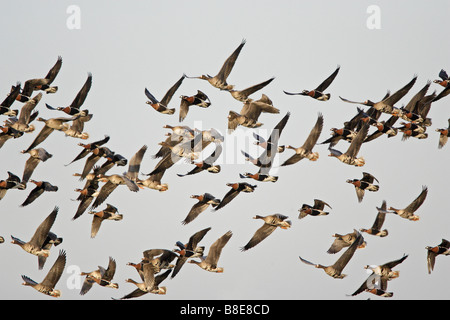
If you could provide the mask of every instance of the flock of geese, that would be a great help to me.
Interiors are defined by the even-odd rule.
[[[319,142],[324,122],[323,114],[319,114],[307,138],[300,147],[279,144],[280,137],[291,116],[289,112],[285,114],[267,137],[263,137],[254,132],[255,144],[261,148],[261,154],[256,157],[242,150],[245,159],[256,171],[240,173],[241,182],[227,183],[228,190],[221,198],[208,193],[190,196],[197,200],[181,223],[189,224],[210,206],[215,211],[222,209],[240,194],[254,192],[259,185],[245,182],[249,180],[277,183],[278,177],[270,174],[277,155],[291,149],[294,153],[281,163],[281,167],[294,165],[304,159],[317,162],[319,155],[313,148],[320,143],[328,145],[329,155],[347,165],[362,167],[367,160],[358,155],[361,145],[385,135],[390,139],[400,133],[403,141],[410,138],[428,139],[427,129],[433,124],[428,114],[432,104],[450,93],[450,78],[442,69],[437,80],[427,82],[405,106],[397,107],[398,102],[411,90],[417,79],[417,75],[395,93],[388,92],[382,100],[375,102],[368,100],[359,102],[339,97],[344,102],[359,105],[355,116],[338,128],[332,128],[332,137]],[[199,90],[192,96],[180,95],[179,119],[180,125],[164,125],[168,129],[167,138],[159,144],[161,149],[152,157],[160,160],[151,172],[144,174],[140,172],[141,162],[147,149],[145,144],[129,159],[108,148],[109,136],[87,143],[78,143],[79,153],[67,166],[77,161],[85,161],[83,172],[74,174],[85,184],[77,190],[79,204],[71,220],[77,219],[86,212],[92,215],[91,237],[95,238],[104,220],[121,221],[122,216],[116,207],[105,202],[116,188],[125,185],[132,193],[147,188],[163,192],[169,189],[168,184],[162,182],[165,172],[178,162],[183,161],[193,165],[192,169],[179,177],[205,172],[216,174],[221,173],[221,167],[216,162],[222,153],[224,138],[216,129],[198,130],[180,124],[189,116],[190,107],[208,108],[212,104],[206,93]],[[0,181],[0,199],[17,190],[29,190],[28,183],[35,185],[20,206],[28,206],[48,192],[57,192],[59,188],[50,182],[31,179],[35,168],[53,157],[43,147],[48,136],[57,130],[70,137],[85,140],[91,138],[84,128],[94,115],[82,107],[92,85],[92,74],[88,74],[87,79],[70,105],[56,107],[45,104],[47,112],[56,116],[45,119],[39,116],[40,102],[44,94],[55,94],[59,89],[53,84],[63,64],[60,56],[45,77],[25,81],[24,86],[19,82],[11,87],[0,107],[0,115],[5,118],[0,128],[0,147],[25,135],[38,131],[32,143],[22,153],[28,155],[22,175],[11,172]],[[144,251],[140,261],[128,264],[136,269],[140,280],[125,279],[137,288],[120,299],[136,298],[148,293],[165,294],[168,290],[160,284],[168,277],[175,277],[187,261],[209,272],[224,272],[219,262],[222,250],[233,235],[231,231],[226,232],[207,248],[199,244],[211,227],[193,233],[188,242],[176,241],[176,249],[151,249]],[[281,112],[264,93],[258,101],[250,97],[270,84],[273,78],[239,91],[226,81],[245,43],[245,39],[225,61],[217,75],[182,76],[160,100],[146,88],[144,92],[149,106],[161,114],[174,115],[177,109],[169,107],[173,96],[185,79],[203,79],[219,90],[230,93],[233,98],[243,103],[241,111],[229,111],[228,120],[228,133],[241,126],[251,129],[263,126],[259,119],[262,113],[277,115]],[[327,275],[336,278],[346,277],[343,271],[357,249],[366,246],[363,233],[384,238],[389,232],[382,227],[386,214],[393,214],[415,222],[420,219],[416,212],[427,198],[428,188],[424,185],[422,190],[411,203],[401,208],[387,207],[385,200],[377,210],[378,212],[372,228],[356,230],[346,235],[337,234],[327,253],[334,254],[346,249],[333,265],[325,266],[299,257],[301,262],[324,270]],[[38,257],[38,268],[43,270],[52,247],[62,244],[62,238],[50,231],[60,209],[56,206],[36,229],[35,233],[26,242],[11,234],[12,243],[18,245],[26,252]],[[365,266],[373,272],[352,295],[368,292],[383,297],[391,297],[394,293],[387,291],[387,282],[399,276],[398,271],[392,270],[409,256],[405,255],[397,260],[376,266]],[[29,286],[44,294],[59,298],[61,291],[56,287],[66,265],[66,251],[62,249],[42,281],[38,282],[23,274],[23,285]],[[245,251],[263,243],[277,228],[288,229],[292,224],[286,215],[278,214],[263,216],[257,215],[253,218],[262,220],[260,226],[240,250]],[[110,256],[108,266],[80,274],[85,278],[80,294],[85,295],[95,283],[102,287],[118,288],[118,284],[113,282],[117,262]],[[331,94],[326,91],[339,74],[340,65],[317,87],[296,92],[283,91],[286,95],[307,97],[325,102],[331,99]],[[346,180],[355,187],[357,201],[362,202],[366,191],[378,192],[377,178],[365,171],[361,177]],[[298,219],[314,216],[328,215],[329,204],[316,198],[313,205],[305,204],[299,209]],[[426,247],[428,271],[432,273],[437,255],[450,255],[450,242],[444,239],[440,244]],[[450,135],[450,118],[448,127],[436,129],[439,134],[438,149],[445,146]],[[108,174],[109,170],[118,167],[128,168],[121,174]],[[202,152],[211,143],[214,147],[213,152],[204,158]],[[427,94],[433,84],[444,88],[438,93]],[[339,142],[343,148],[335,149]],[[43,122],[39,131],[39,127],[36,122]]]

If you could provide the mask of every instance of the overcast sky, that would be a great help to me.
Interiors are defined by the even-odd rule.
[[[85,126],[91,142],[110,136],[107,147],[129,159],[145,144],[148,148],[141,165],[141,172],[150,173],[158,161],[152,158],[168,131],[163,125],[178,125],[179,96],[204,91],[213,103],[206,109],[192,107],[182,124],[201,129],[215,128],[225,136],[221,173],[205,173],[179,178],[193,167],[183,162],[168,169],[162,180],[170,186],[166,193],[148,189],[134,193],[120,185],[98,209],[103,209],[110,202],[123,214],[123,221],[104,221],[96,238],[90,238],[92,216],[86,213],[75,221],[71,220],[78,206],[76,189],[85,185],[72,175],[83,171],[84,159],[65,166],[82,150],[76,143],[85,142],[54,131],[41,145],[54,157],[36,167],[32,179],[46,180],[59,187],[57,192],[44,194],[29,206],[20,207],[31,189],[9,191],[0,202],[1,215],[0,234],[6,240],[1,246],[0,299],[53,299],[22,285],[22,274],[40,283],[62,248],[67,252],[66,269],[57,286],[62,292],[61,299],[118,299],[136,288],[124,279],[139,279],[138,273],[126,262],[139,262],[144,250],[155,248],[173,249],[176,241],[187,242],[192,234],[207,227],[212,227],[201,243],[207,250],[214,241],[230,229],[234,234],[223,250],[218,264],[226,270],[222,274],[210,273],[187,263],[177,276],[162,283],[168,289],[165,297],[148,294],[138,299],[160,300],[193,299],[385,299],[366,293],[349,297],[368,277],[364,265],[385,263],[409,255],[397,268],[401,276],[389,282],[388,291],[395,293],[391,299],[449,299],[450,258],[438,256],[434,272],[428,275],[425,246],[439,244],[442,238],[449,239],[450,211],[448,192],[450,145],[438,150],[439,135],[434,129],[447,127],[450,114],[448,97],[433,103],[428,115],[432,120],[427,139],[401,139],[401,134],[389,139],[383,136],[361,147],[360,154],[367,162],[362,168],[346,165],[328,155],[327,145],[318,145],[313,149],[321,155],[316,163],[305,159],[294,165],[272,171],[280,177],[276,183],[240,179],[239,173],[256,172],[257,168],[246,161],[240,152],[244,144],[254,156],[261,151],[252,145],[251,134],[257,131],[265,137],[288,111],[292,114],[280,138],[280,144],[302,146],[320,112],[324,116],[324,126],[319,142],[330,138],[331,128],[340,127],[356,114],[357,105],[342,102],[339,96],[355,101],[380,100],[388,90],[395,92],[417,75],[417,81],[410,91],[396,106],[401,107],[429,81],[436,79],[441,68],[450,70],[446,25],[450,4],[446,1],[421,2],[417,1],[313,1],[232,1],[223,2],[199,1],[62,1],[26,2],[27,11],[21,2],[2,2],[0,24],[2,47],[0,86],[4,98],[15,82],[45,76],[60,55],[64,63],[54,83],[60,89],[54,94],[44,94],[36,109],[43,118],[65,116],[60,112],[47,109],[44,105],[61,106],[70,104],[84,83],[89,71],[93,76],[93,84],[84,105],[94,116]],[[241,128],[231,135],[227,133],[227,116],[230,110],[240,112],[242,103],[200,79],[185,79],[169,105],[178,111],[173,115],[160,114],[146,104],[145,87],[159,99],[184,73],[190,76],[215,75],[243,38],[246,42],[228,79],[239,90],[273,77],[274,81],[251,97],[257,99],[264,93],[270,98],[280,114],[261,114],[261,129]],[[383,226],[390,232],[385,239],[363,234],[368,246],[357,251],[345,269],[346,279],[333,279],[320,270],[302,263],[299,257],[325,265],[333,264],[341,254],[327,254],[335,233],[344,234],[373,225],[378,208],[385,199],[388,206],[403,208],[419,195],[424,185],[428,187],[428,197],[418,211],[420,221],[409,221],[389,213]],[[62,245],[53,248],[43,270],[38,270],[36,257],[10,243],[12,235],[28,242],[38,226],[56,205],[60,212],[51,230],[64,239]],[[221,199],[229,190],[226,184],[241,181],[259,185],[254,193],[241,194],[220,211],[208,209],[187,226],[181,223],[196,201],[189,196],[208,192]],[[8,170],[21,176],[28,156],[19,152],[28,147],[43,126],[35,121],[36,131],[7,142],[0,150],[0,180],[6,178]],[[75,273],[106,267],[110,256],[117,261],[117,290],[95,286],[84,296],[79,295],[81,280]],[[292,222],[290,230],[277,229],[270,237],[246,252],[239,251],[263,222],[252,217],[274,213],[286,214]],[[305,96],[287,96],[282,90],[294,92],[316,88],[338,65],[342,68],[328,90],[332,99],[323,103]],[[362,202],[358,203],[354,187],[344,181],[362,176],[362,172],[369,172],[379,180],[379,192],[367,192]],[[298,218],[298,210],[304,203],[311,204],[317,198],[331,205],[329,216]],[[282,162],[294,153],[287,149],[278,159]],[[428,93],[444,89],[432,82]],[[344,152],[349,145],[342,141],[335,148]],[[107,173],[124,173],[124,167],[115,167]]]

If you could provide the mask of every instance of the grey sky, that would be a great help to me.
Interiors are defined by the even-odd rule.
[[[234,234],[223,250],[219,263],[226,271],[222,274],[209,273],[193,265],[185,265],[176,278],[165,280],[167,296],[145,295],[144,299],[384,299],[365,293],[353,298],[345,296],[356,290],[368,275],[363,265],[380,264],[410,255],[398,268],[401,276],[389,283],[388,290],[394,292],[392,299],[449,299],[449,257],[438,257],[433,274],[427,274],[425,245],[436,245],[449,236],[450,212],[448,192],[450,145],[438,150],[438,134],[434,129],[447,127],[449,97],[433,103],[429,115],[433,122],[427,139],[401,141],[401,134],[389,139],[384,136],[362,146],[360,153],[367,160],[363,168],[348,166],[329,156],[326,144],[314,147],[321,157],[315,163],[307,160],[274,171],[280,179],[275,183],[244,180],[259,186],[254,193],[242,194],[218,212],[206,211],[188,225],[180,224],[196,201],[189,196],[208,192],[221,199],[229,189],[225,183],[241,181],[239,173],[257,171],[255,166],[244,161],[238,144],[234,150],[228,147],[238,133],[227,135],[227,115],[230,110],[239,112],[243,104],[201,80],[185,79],[169,105],[178,111],[172,116],[160,114],[145,104],[144,87],[160,98],[183,75],[216,74],[225,60],[244,38],[246,43],[227,81],[241,89],[275,76],[274,81],[252,97],[258,98],[265,92],[280,111],[280,115],[262,114],[259,120],[265,124],[257,132],[267,135],[289,110],[291,116],[280,138],[280,144],[302,145],[321,111],[324,117],[324,128],[318,141],[328,139],[331,128],[338,127],[355,115],[357,106],[340,101],[339,96],[358,101],[382,99],[387,90],[396,91],[418,75],[416,84],[397,106],[404,104],[443,68],[449,70],[450,43],[444,39],[450,4],[446,1],[423,2],[419,1],[277,1],[233,1],[198,1],[87,1],[5,2],[1,4],[0,32],[3,51],[0,66],[0,87],[4,96],[16,82],[45,75],[60,54],[64,63],[54,83],[60,87],[57,93],[44,95],[37,108],[41,117],[49,118],[63,115],[45,108],[45,103],[55,106],[70,104],[90,71],[93,75],[93,85],[84,105],[95,116],[85,127],[92,141],[111,136],[107,146],[128,159],[144,145],[149,146],[140,168],[142,173],[149,173],[158,161],[151,158],[165,138],[164,124],[178,125],[179,96],[195,94],[199,88],[210,97],[212,104],[208,109],[192,107],[182,124],[203,129],[215,128],[225,135],[224,150],[237,161],[224,161],[220,174],[203,173],[183,178],[176,176],[190,170],[192,165],[181,163],[167,171],[162,180],[170,185],[166,192],[144,189],[135,194],[122,186],[118,187],[98,210],[111,203],[125,216],[122,221],[105,221],[96,237],[90,238],[91,215],[86,213],[75,221],[71,220],[78,206],[76,189],[84,185],[71,174],[82,171],[84,159],[65,167],[80,151],[79,140],[54,131],[41,145],[54,156],[38,166],[32,177],[37,180],[48,180],[59,187],[58,192],[44,194],[28,207],[19,207],[31,189],[9,191],[0,203],[2,245],[1,299],[52,299],[20,284],[22,273],[39,282],[43,279],[61,248],[67,251],[66,271],[57,286],[62,292],[61,299],[102,299],[119,298],[135,289],[125,278],[139,279],[137,272],[125,263],[139,261],[144,250],[155,248],[173,249],[177,240],[186,242],[192,234],[209,226],[213,227],[201,243],[207,247],[230,229]],[[392,207],[405,207],[420,193],[423,184],[429,187],[428,197],[417,213],[421,220],[413,222],[388,214],[384,227],[390,231],[385,239],[364,234],[367,248],[358,250],[343,272],[349,276],[341,280],[333,279],[320,270],[301,263],[298,257],[326,265],[334,263],[341,253],[332,256],[326,252],[333,240],[330,235],[370,227],[383,200]],[[65,239],[59,247],[53,248],[44,270],[37,270],[37,258],[10,243],[10,235],[28,241],[40,223],[57,205],[60,210],[52,231]],[[99,265],[106,267],[110,255],[116,260],[118,269],[114,279],[120,285],[118,290],[94,286],[86,296],[79,296],[79,288],[69,288],[75,276],[69,270],[93,271]],[[8,170],[21,176],[27,156],[19,152],[29,146],[43,124],[36,123],[36,132],[8,142],[0,149],[0,179],[6,178]],[[239,250],[262,224],[252,216],[279,213],[289,216],[293,226],[287,230],[279,229],[257,246],[245,252]],[[323,103],[307,97],[286,95],[282,92],[313,89],[338,66],[342,68],[329,89],[331,100]],[[346,179],[361,177],[363,171],[371,172],[379,181],[380,191],[367,194],[359,204],[353,186],[345,183]],[[316,198],[324,200],[332,206],[329,216],[298,218],[298,208]],[[376,5],[380,8],[381,29],[367,28],[369,5]],[[80,29],[68,29],[69,5],[80,8]],[[444,89],[433,82],[428,93]],[[335,148],[344,152],[348,144],[341,141]],[[293,153],[288,150],[279,156],[283,161]],[[124,167],[116,167],[108,173],[123,173]],[[251,137],[252,130],[241,127],[240,131]]]

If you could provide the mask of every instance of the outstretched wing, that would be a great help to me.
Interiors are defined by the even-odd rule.
[[[365,139],[368,133],[369,129],[369,124],[366,123],[358,132],[354,138],[353,138],[347,151],[346,154],[351,157],[356,157],[361,147],[362,143]]]
[[[194,220],[199,214],[206,210],[209,205],[208,203],[200,202],[196,202],[198,203],[194,204],[186,217],[182,222],[182,224],[187,224]]]
[[[56,63],[55,64],[49,71],[45,77],[48,81],[47,85],[48,84],[51,84],[54,80],[58,74],[61,68],[62,64],[62,58],[63,57],[59,56]]]
[[[326,79],[314,90],[321,92],[324,92],[334,80],[338,73],[340,69],[340,66],[338,65],[335,71]]]
[[[410,212],[414,212],[422,205],[426,198],[428,191],[427,187],[425,186],[423,186],[421,192],[417,198],[405,208],[405,211]]]
[[[277,227],[273,225],[271,225],[264,223],[254,234],[253,236],[245,246],[241,248],[241,251],[245,251],[255,246],[261,242],[269,236]]]
[[[324,119],[322,113],[319,113],[317,120],[308,137],[304,143],[302,147],[307,151],[311,151],[317,142],[318,139],[322,131],[323,127],[323,123]]]
[[[147,88],[145,88],[145,94],[147,97],[152,103],[153,104],[159,103],[159,101],[149,92]]]
[[[274,77],[271,78],[265,81],[247,88],[243,90],[241,90],[241,94],[244,96],[248,97],[249,96],[255,92],[262,89],[275,79]]]
[[[73,101],[70,106],[78,109],[82,106],[84,102],[91,87],[92,83],[92,74],[90,73],[88,73],[88,77],[80,91],[78,93]]]
[[[233,68],[239,54],[246,42],[244,38],[241,43],[235,50],[226,60],[222,66],[217,76],[220,80],[225,81],[228,77],[231,72],[232,68]]]
[[[58,258],[56,260],[53,265],[44,279],[41,283],[44,286],[48,288],[54,288],[61,276],[65,267],[66,261],[66,254],[65,250],[61,250],[60,249]]]
[[[221,201],[219,205],[213,209],[216,211],[220,209],[232,201],[232,200],[241,192],[232,188],[231,190],[227,192],[227,193]]]
[[[161,104],[162,104],[167,107],[174,94],[178,88],[179,88],[183,81],[185,77],[185,75],[183,75],[167,92],[161,100]]]

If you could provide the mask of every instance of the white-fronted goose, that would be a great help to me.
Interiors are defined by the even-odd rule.
[[[167,138],[165,139],[166,144],[169,144],[173,146],[179,143],[181,143],[179,142],[185,138],[181,136],[180,136],[174,132],[172,133],[168,132],[170,133],[166,133]],[[158,158],[162,158],[166,155],[171,152],[170,148],[163,146],[161,146],[159,150],[151,157],[154,159]]]
[[[28,148],[23,152],[27,152],[34,148],[44,141],[54,130],[61,131],[65,131],[70,128],[67,122],[72,121],[78,118],[79,116],[70,118],[66,117],[61,117],[46,119],[39,117],[35,121],[40,121],[45,123],[44,126],[36,137]]]
[[[44,148],[36,148],[28,151],[29,155],[30,155],[28,159],[25,164],[25,167],[23,172],[22,181],[23,183],[27,183],[35,169],[40,162],[44,162],[48,160],[48,159],[52,157],[52,154],[48,153]]]
[[[374,273],[372,273],[361,285],[356,291],[351,294],[351,296],[355,296],[363,292],[367,292],[378,296],[385,297],[391,297],[393,296],[393,292],[388,292],[384,290],[381,289],[381,285],[379,279],[379,277]]]
[[[48,250],[49,252],[51,248],[54,244],[55,247],[62,243],[63,242],[63,238],[58,236],[52,232],[48,232],[48,234],[42,246],[43,250]],[[38,269],[42,270],[44,266],[47,258],[48,257],[44,255],[40,255],[39,257],[38,255]]]
[[[232,90],[234,87],[234,85],[230,85],[227,83],[227,79],[232,70],[237,59],[242,49],[246,42],[244,38],[241,43],[229,57],[225,61],[217,75],[211,76],[207,74],[196,77],[191,77],[185,76],[188,78],[193,78],[205,80],[209,82],[212,86],[221,90]]]
[[[143,187],[144,187],[162,192],[167,191],[169,187],[167,183],[162,183],[161,180],[166,170],[162,170],[157,173],[151,174],[150,174],[148,178],[143,180],[139,179],[137,182],[138,186]]]
[[[170,269],[167,271],[171,271],[176,266],[171,262],[179,255],[173,251],[165,249],[150,249],[144,251],[142,261],[141,270],[137,269],[140,275],[144,277],[143,279],[147,289],[153,288],[156,280],[155,275],[162,271],[164,269]]]
[[[404,260],[409,256],[405,254],[402,258],[392,261],[389,262],[382,265],[367,265],[366,264],[365,269],[369,269],[373,271],[373,272],[381,277],[381,280],[383,284],[384,281],[388,281],[390,280],[398,277],[400,272],[391,270],[396,266],[404,261]],[[385,290],[385,287],[384,287],[382,283],[382,288],[383,289]]]
[[[40,101],[42,97],[42,93],[39,93],[32,98],[28,100],[22,107],[19,112],[19,118],[14,117],[10,118],[6,121],[5,120],[5,125],[9,126],[18,131],[27,133],[35,131],[35,126],[31,122],[38,116],[38,111],[34,111],[35,108]]]
[[[188,126],[182,126],[180,125],[174,126],[166,124],[162,127],[164,128],[172,130],[172,133],[171,140],[179,142],[181,142],[182,139],[179,138],[180,136],[186,139],[190,139],[194,138],[195,132],[196,131]]]
[[[233,111],[230,111],[228,117],[228,129],[229,133],[236,129],[240,125],[245,127],[252,128],[260,127],[262,123],[258,121],[261,113],[279,114],[280,110],[278,108],[274,107],[272,102],[267,95],[263,94],[259,100],[255,100],[249,99],[245,102],[239,114]]]
[[[241,251],[245,251],[255,246],[261,242],[274,232],[277,227],[283,229],[287,229],[291,227],[291,220],[285,220],[289,217],[281,214],[274,214],[272,215],[263,216],[257,215],[252,218],[255,219],[260,219],[264,221],[264,223],[254,234],[247,244],[241,248]]]
[[[365,291],[378,295],[386,297],[390,297],[394,294],[387,292],[388,281],[399,277],[399,271],[393,271],[392,269],[396,266],[404,261],[409,255],[405,255],[401,258],[381,265],[367,265],[363,268],[373,271],[363,283],[351,296],[355,296]],[[373,290],[375,289],[381,290],[382,291]]]
[[[130,191],[135,192],[139,191],[139,187],[136,182],[128,178],[125,173],[121,175],[117,174],[108,175],[100,174],[98,176],[100,182],[106,182],[101,188],[97,197],[92,205],[92,208],[96,208],[106,200],[109,196],[118,186],[122,185],[126,185]]]
[[[311,265],[324,270],[326,274],[336,279],[343,279],[347,275],[341,273],[345,267],[353,256],[357,248],[363,243],[364,239],[362,235],[357,231],[355,230],[357,237],[353,243],[347,249],[338,259],[334,264],[329,266],[325,266],[320,264],[315,264],[306,260],[299,256],[301,261],[306,264]]]
[[[87,114],[85,115],[79,115],[77,118],[73,120],[71,126],[70,124],[69,128],[64,130],[64,135],[85,140],[89,138],[90,136],[88,132],[84,131],[84,129],[85,123],[91,120],[93,116],[93,114],[89,114],[87,109],[82,112]]]
[[[190,140],[192,141],[187,141],[183,143],[179,143],[175,145],[168,144],[164,141],[163,141],[159,143],[160,145],[168,148],[171,150],[171,154],[178,156],[182,158],[186,158],[192,160],[198,159],[200,155],[200,151],[197,151],[194,147],[194,139]]]
[[[154,269],[154,273],[158,273],[163,269],[171,269],[175,266],[171,262],[179,255],[171,250],[165,249],[148,249],[143,252],[143,263],[150,263]]]
[[[238,126],[243,126],[249,128],[256,128],[260,127],[264,124],[263,123],[253,120],[246,116],[233,111],[229,111],[229,115],[227,116],[228,122],[228,133],[232,133]]]
[[[59,209],[60,208],[56,207],[52,211],[46,218],[37,228],[34,234],[31,239],[27,243],[11,235],[12,243],[18,245],[25,251],[34,255],[39,256],[43,256],[48,257],[50,253],[49,249],[44,249],[43,246],[58,213]]]
[[[54,297],[61,297],[61,291],[54,288],[60,279],[65,267],[66,261],[66,253],[64,250],[60,250],[58,257],[42,282],[38,283],[23,274],[21,278],[25,281],[22,284],[26,286],[30,286],[36,290],[44,294]]]
[[[147,145],[143,145],[130,159],[128,163],[128,169],[126,173],[126,176],[133,181],[138,181],[138,178],[140,170],[141,163],[144,156],[148,148]]]
[[[284,91],[283,92],[288,95],[301,95],[308,96],[320,101],[326,101],[330,99],[331,95],[331,94],[327,93],[323,93],[330,85],[334,80],[338,73],[340,69],[340,66],[338,65],[335,71],[317,87],[315,89],[311,90],[303,90],[302,92],[296,93],[292,93]]]
[[[180,142],[176,144],[170,144],[164,141],[158,144],[164,147],[164,151],[160,150],[164,154],[163,158],[159,161],[151,172],[145,175],[149,176],[164,172],[182,159],[187,159],[191,161],[198,158],[200,154],[201,150],[195,143],[197,139],[189,139],[179,136]]]
[[[296,153],[288,159],[284,162],[283,162],[281,166],[285,166],[294,164],[298,162],[304,158],[306,158],[312,161],[316,161],[319,157],[318,152],[313,152],[312,149],[316,144],[319,137],[322,131],[323,125],[323,115],[319,112],[318,118],[314,126],[311,130],[307,138],[302,146],[298,148],[293,147],[289,145],[286,146],[287,149],[293,149]]]
[[[198,258],[201,260],[199,261],[192,259],[187,262],[195,264],[204,270],[211,272],[221,273],[225,271],[223,267],[218,267],[218,262],[221,254],[224,247],[228,242],[232,236],[232,232],[228,231],[214,242],[210,247],[207,256],[204,255]]]
[[[339,252],[344,248],[349,247],[356,239],[358,235],[354,230],[352,233],[348,233],[343,235],[339,234],[336,233],[332,235],[335,239],[328,250],[327,249],[327,253],[332,254],[338,253]],[[359,247],[358,245],[358,248],[365,248],[367,244],[364,240]]]
[[[426,186],[423,186],[421,192],[408,206],[403,209],[397,209],[393,207],[389,207],[388,212],[393,213],[403,218],[407,219],[411,221],[415,221],[419,220],[419,215],[418,217],[415,213],[423,203],[427,197],[428,189]]]
[[[159,286],[161,282],[165,280],[168,276],[172,270],[168,270],[156,276],[155,277],[154,283],[153,287],[149,288],[146,285],[144,281],[145,277],[141,280],[144,282],[137,282],[129,278],[124,281],[131,283],[137,286],[137,289],[126,295],[119,300],[127,299],[136,298],[148,293],[150,293],[162,295],[166,294],[167,290],[166,286]]]

